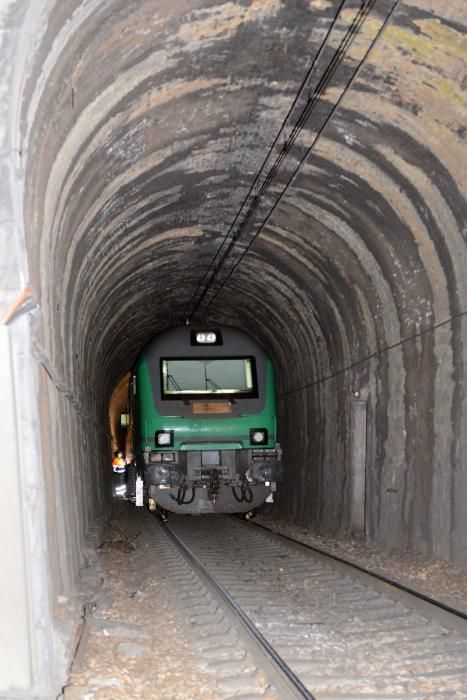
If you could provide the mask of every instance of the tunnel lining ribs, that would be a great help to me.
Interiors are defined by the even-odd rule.
[[[300,3],[208,0],[127,3],[122,0],[11,0],[0,8],[1,105],[0,156],[0,234],[3,251],[0,311],[12,356],[16,442],[22,490],[15,515],[24,528],[17,557],[25,564],[26,585],[30,625],[21,696],[45,696],[61,684],[68,646],[61,643],[54,615],[82,587],[83,569],[100,539],[109,505],[109,400],[142,349],[156,333],[186,322],[234,326],[253,336],[274,360],[277,372],[281,435],[288,475],[274,502],[275,515],[324,535],[348,536],[358,510],[359,533],[371,546],[415,552],[467,565],[467,423],[465,393],[467,326],[465,127],[465,32],[467,13],[464,0],[312,0]],[[353,477],[352,404],[365,401],[365,483],[357,502]],[[3,314],[26,286],[34,299],[12,316]]]

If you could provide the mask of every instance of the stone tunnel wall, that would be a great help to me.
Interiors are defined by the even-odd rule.
[[[250,187],[328,30],[333,29],[305,91],[311,93],[353,21],[361,2],[348,1],[334,26],[337,1],[317,0],[289,3],[279,0],[166,2],[115,0],[10,0],[2,6],[2,90],[8,110],[1,138],[1,241],[14,241],[2,280],[1,309],[27,284],[33,292],[20,320],[10,323],[17,360],[18,417],[22,439],[20,467],[25,499],[25,558],[38,564],[31,628],[35,629],[32,666],[36,687],[50,685],[58,640],[42,637],[51,626],[58,599],[76,593],[85,546],[98,540],[107,509],[110,448],[108,417],[110,396],[140,350],[156,332],[184,321],[197,289]],[[278,374],[282,437],[289,476],[276,501],[279,515],[323,533],[358,534],[383,549],[406,548],[466,563],[467,500],[466,326],[465,141],[466,6],[464,0],[377,0],[359,29],[262,205],[216,278],[217,293],[197,309],[193,322],[232,324],[254,335],[274,357]],[[254,234],[311,142],[313,146],[256,240]]]
[[[362,509],[361,535],[384,548],[407,548],[465,562],[467,557],[465,495],[467,486],[465,369],[466,365],[466,318],[465,163],[458,154],[465,149],[462,100],[465,59],[460,23],[466,12],[436,3],[437,18],[429,15],[434,5],[406,3],[399,9],[349,95],[273,216],[219,300],[230,307],[235,324],[248,317],[247,325],[276,356],[280,369],[283,440],[292,477],[279,496],[279,511],[287,518],[323,532],[348,533],[352,528],[352,510]],[[353,502],[352,412],[359,401],[366,403],[367,429],[360,437],[366,450],[364,486],[360,504]]]
[[[283,516],[323,532],[347,534],[359,509],[367,539],[383,547],[405,547],[467,562],[464,534],[466,528],[465,399],[465,193],[463,96],[465,9],[462,1],[382,0],[375,5],[302,137],[304,142],[319,138],[251,249],[215,300],[194,319],[230,323],[253,333],[271,352],[278,369],[283,438],[289,476],[277,504]],[[112,390],[154,332],[183,321],[192,296],[240,205],[333,19],[338,3],[316,0],[290,5],[280,2],[171,2],[74,2],[12,3],[12,21],[22,13],[23,76],[18,116],[17,178],[22,192],[29,276],[38,308],[33,334],[41,376],[42,449],[49,504],[61,504],[73,492],[73,504],[65,514],[49,513],[56,567],[65,549],[63,580],[72,586],[85,536],[105,511],[105,473],[108,457],[108,406]],[[350,2],[338,22],[322,65],[344,34],[359,4]],[[367,431],[351,429],[364,401]],[[351,83],[352,69],[377,38],[364,64]],[[355,490],[356,468],[364,461],[363,491]],[[339,101],[339,107],[326,125],[325,116]]]
[[[348,533],[355,509],[363,510],[365,535],[382,547],[406,547],[466,562],[464,496],[466,492],[464,368],[465,356],[465,171],[459,153],[464,144],[462,88],[465,53],[463,46],[464,3],[408,1],[376,3],[302,138],[313,139],[329,107],[344,97],[287,192],[227,285],[198,318],[243,326],[267,346],[278,364],[284,442],[290,476],[279,498],[280,511],[290,519],[326,532]],[[49,3],[47,13],[34,12],[39,25],[22,98],[21,127],[25,176],[25,219],[32,283],[42,311],[36,339],[57,376],[63,377],[80,412],[105,426],[110,392],[152,334],[183,319],[188,302],[236,212],[332,20],[338,4],[329,2],[298,3],[293,9],[280,2],[174,4],[156,9],[152,2],[75,3]],[[351,438],[352,412],[357,401],[365,402],[367,433]],[[358,503],[353,495],[354,462],[364,449],[365,479]],[[348,2],[329,46],[336,46],[360,4]],[[381,29],[381,35],[350,86],[351,71]],[[75,432],[79,423],[72,417],[68,423]]]

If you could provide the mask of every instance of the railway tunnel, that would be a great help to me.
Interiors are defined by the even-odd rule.
[[[23,697],[47,695],[71,650],[55,616],[58,602],[77,590],[86,552],[98,546],[109,509],[109,398],[146,343],[159,331],[187,322],[232,325],[252,335],[273,357],[277,370],[281,435],[288,475],[274,504],[281,517],[325,535],[357,535],[383,551],[400,548],[467,565],[466,365],[465,113],[466,9],[463,0],[286,1],[278,0],[67,1],[9,0],[0,8],[2,79],[1,217],[2,263],[3,448],[7,506],[0,517],[9,540],[2,553],[2,648],[16,648],[15,661],[1,660],[4,689]]]

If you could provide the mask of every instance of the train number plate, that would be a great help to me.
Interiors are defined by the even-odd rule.
[[[208,402],[196,402],[192,404],[192,413],[195,414],[213,414],[211,413],[221,414],[232,413],[232,408],[230,402],[218,402],[214,403]]]

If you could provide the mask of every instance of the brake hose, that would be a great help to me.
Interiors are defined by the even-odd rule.
[[[253,493],[251,488],[248,483],[245,487],[242,487],[243,499],[246,503],[251,503],[253,499]]]
[[[190,499],[188,500],[183,500],[182,505],[186,505],[190,504],[194,501],[195,495],[195,491],[196,491],[195,487],[192,487],[192,494]],[[185,487],[185,491],[186,493],[186,489]]]
[[[189,500],[185,500],[186,493],[187,489],[186,485],[179,487],[176,500],[179,505],[187,505],[192,503],[195,497],[195,491],[196,491],[195,487],[192,487],[192,494],[190,499]]]
[[[253,499],[253,493],[251,487],[247,484],[242,484],[240,488],[241,492],[241,496],[240,499],[237,495],[235,486],[232,486],[232,492],[237,502],[242,503],[242,502],[251,503]]]
[[[244,501],[244,494],[245,493],[241,492],[242,494],[241,498],[238,497],[236,492],[236,488],[237,487],[233,486],[231,488],[236,501],[240,503]]]

